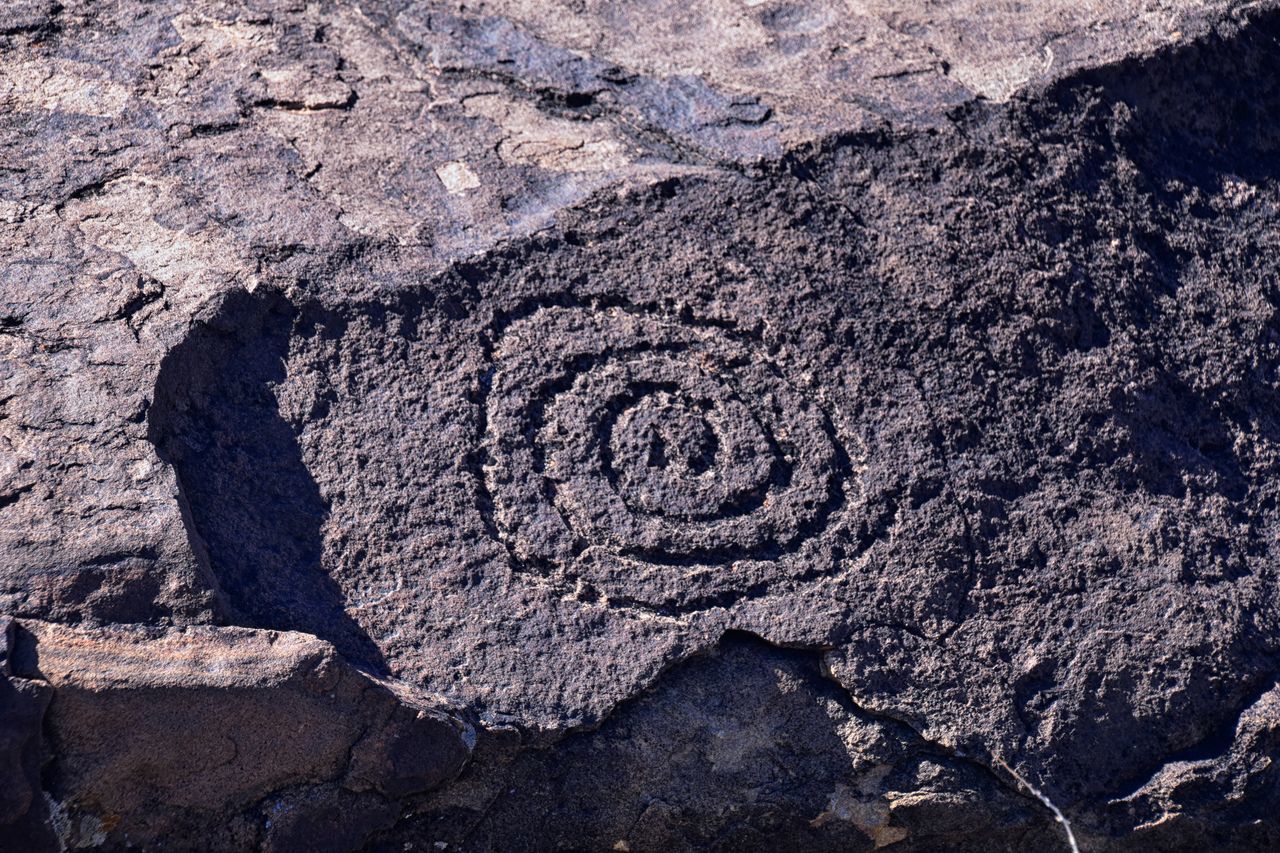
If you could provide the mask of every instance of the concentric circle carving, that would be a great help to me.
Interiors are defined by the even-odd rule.
[[[622,307],[541,306],[497,330],[485,406],[484,479],[494,526],[520,567],[556,582],[595,589],[614,599],[643,606],[687,608],[722,603],[784,577],[804,577],[838,569],[849,534],[843,512],[856,497],[847,450],[825,409],[788,379],[757,341],[732,329]]]

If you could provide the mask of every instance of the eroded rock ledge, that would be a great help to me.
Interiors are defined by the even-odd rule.
[[[118,626],[84,630],[26,620],[10,628],[6,675],[14,690],[39,708],[53,691],[43,725],[57,768],[57,781],[43,798],[28,792],[22,831],[34,850],[52,842],[41,837],[41,817],[62,843],[76,848],[97,846],[115,837],[143,847],[166,847],[183,838],[216,849],[303,850],[320,845],[353,846],[372,830],[392,825],[399,816],[398,799],[430,789],[455,776],[467,760],[475,738],[473,729],[409,687],[379,680],[348,666],[328,643],[303,634],[203,626],[169,629]],[[26,757],[41,734],[38,712],[17,716],[14,731]],[[29,762],[9,770],[12,791],[38,791],[40,783]]]

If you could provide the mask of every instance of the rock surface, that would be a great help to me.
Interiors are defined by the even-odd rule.
[[[1280,14],[1270,2],[826,3],[784,0],[531,3],[18,1],[0,22],[0,479],[0,847],[217,850],[580,849],[1258,850],[1279,847],[1277,529],[1280,492]]]
[[[97,846],[109,841],[169,849],[222,848],[313,849],[308,828],[288,822],[300,799],[344,812],[352,824],[391,825],[398,813],[388,801],[425,791],[455,776],[469,757],[474,731],[423,700],[361,673],[343,661],[330,644],[308,635],[228,627],[196,626],[166,629],[125,626],[85,629],[24,620],[18,632],[12,672],[16,681],[43,682],[53,691],[44,726],[58,774],[46,791],[62,841],[72,847]]]

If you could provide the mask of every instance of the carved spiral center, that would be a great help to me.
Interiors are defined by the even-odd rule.
[[[741,565],[747,561],[788,573],[787,559],[829,528],[832,515],[846,502],[844,453],[823,410],[788,381],[753,341],[723,328],[685,323],[634,311],[545,306],[505,326],[494,349],[494,369],[486,403],[486,486],[492,501],[495,527],[522,566],[567,579],[584,576],[644,599],[648,587],[677,587],[685,576],[677,568]]]

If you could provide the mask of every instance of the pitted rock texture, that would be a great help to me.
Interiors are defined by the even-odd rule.
[[[777,642],[825,644],[858,600],[872,601],[877,586],[907,584],[890,558],[894,524],[940,525],[943,538],[963,535],[953,500],[942,492],[943,464],[922,399],[903,370],[872,372],[839,328],[841,314],[868,314],[838,291],[793,301],[807,271],[777,267],[757,273],[713,238],[673,258],[626,257],[611,242],[586,255],[564,252],[565,269],[601,270],[575,289],[498,272],[466,291],[451,281],[405,290],[392,304],[294,305],[273,294],[233,297],[165,360],[150,421],[161,457],[173,463],[214,570],[233,605],[280,626],[316,633],[408,680],[457,698],[493,718],[554,731],[566,718],[591,723],[681,655],[708,646],[727,628],[749,629]],[[934,618],[953,605],[965,564],[943,547],[933,552]],[[717,284],[717,302],[690,304],[690,268]],[[669,227],[659,204],[650,220],[657,229]],[[761,317],[744,330],[735,317]]]
[[[862,4],[849,10],[795,0],[546,4],[117,2],[21,3],[0,26],[0,240],[0,616],[10,618],[0,690],[3,846],[287,850],[446,844],[464,849],[857,849],[877,844],[912,849],[1258,850],[1276,847],[1275,693],[1280,657],[1275,547],[1279,454],[1280,13],[1269,3]],[[315,661],[342,675],[332,695],[306,687]],[[225,748],[247,724],[255,758]],[[168,721],[190,715],[208,722],[189,738]]]
[[[484,411],[483,504],[493,504],[492,523],[520,567],[558,582],[565,592],[661,610],[725,604],[780,577],[835,571],[851,545],[848,521],[831,518],[862,499],[849,480],[851,463],[829,415],[788,380],[759,343],[722,326],[638,311],[629,305],[564,307],[527,305],[495,335]],[[825,538],[830,527],[836,546],[809,545]]]

